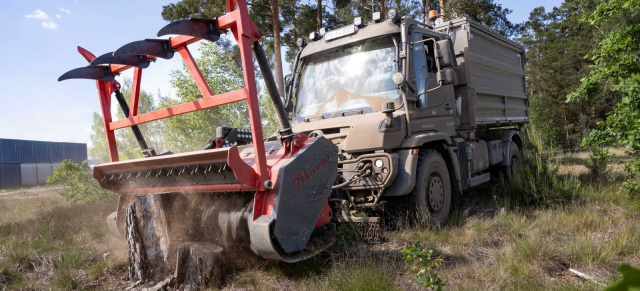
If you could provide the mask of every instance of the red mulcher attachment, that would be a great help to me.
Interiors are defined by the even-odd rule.
[[[269,70],[264,52],[260,46],[258,29],[249,17],[245,0],[227,0],[227,13],[216,19],[195,19],[176,21],[163,28],[157,35],[179,34],[169,39],[135,41],[97,58],[85,49],[78,47],[79,51],[91,65],[66,72],[59,80],[79,78],[96,80],[104,122],[111,162],[97,165],[93,172],[101,186],[120,194],[116,221],[120,232],[125,232],[129,245],[131,280],[159,280],[172,275],[180,282],[213,280],[221,263],[237,263],[226,254],[247,249],[264,258],[294,262],[313,256],[333,244],[336,226],[330,222],[331,210],[328,205],[328,198],[337,173],[337,147],[323,137],[313,138],[292,132]],[[228,129],[250,143],[246,145],[234,145],[221,137],[204,150],[179,154],[167,153],[158,155],[146,143],[136,125],[178,115],[245,100],[248,104],[251,129]],[[159,58],[171,59],[176,51],[180,54],[202,94],[202,99],[143,114],[137,112],[142,70]],[[215,42],[224,31],[231,31],[240,49],[246,88],[214,96],[186,46],[203,39]],[[260,116],[252,54],[252,45],[282,126],[277,141],[264,142]],[[119,162],[114,130],[131,127],[146,158]],[[130,109],[119,90],[121,85],[113,79],[118,73],[134,67]],[[125,113],[126,119],[113,121],[110,110],[112,92]]]

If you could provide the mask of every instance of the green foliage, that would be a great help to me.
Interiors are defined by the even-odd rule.
[[[93,114],[92,133],[90,136],[91,144],[92,146],[88,149],[88,153],[91,158],[97,160],[101,162],[105,162],[110,161],[108,147],[106,137],[105,130],[102,117],[99,113],[95,112]]]
[[[120,159],[125,160],[143,158],[143,155],[136,139],[130,127],[116,131],[116,136]],[[163,152],[164,144],[162,136],[163,120],[146,123],[138,125],[146,141],[148,146],[154,148],[158,154]],[[146,91],[141,90],[139,95],[138,114],[142,114],[159,109],[154,102],[153,95]],[[123,88],[120,90],[129,104],[131,94],[132,82],[130,79],[125,79]],[[121,119],[125,118],[124,114],[119,107],[115,114],[116,118]]]
[[[606,174],[608,170],[608,166],[614,155],[610,153],[605,149],[601,147],[595,147],[591,149],[591,153],[586,167],[590,170],[591,174],[597,177]]]
[[[588,59],[592,61],[589,74],[583,77],[579,85],[574,91],[567,95],[567,102],[576,102],[584,100],[601,99],[605,96],[615,94],[620,96],[620,100],[607,115],[606,120],[584,141],[591,146],[599,146],[610,144],[628,148],[629,154],[635,157],[634,161],[624,166],[629,175],[629,180],[623,184],[623,189],[632,195],[638,195],[639,191],[638,179],[640,175],[640,60],[640,17],[640,0],[612,0],[600,3],[596,10],[585,17],[591,25],[596,26],[602,37],[602,41],[590,52]]]
[[[340,252],[344,251],[348,248],[353,245],[356,240],[358,229],[359,226],[354,222],[347,222],[345,223],[340,223],[337,230],[336,235],[336,241],[334,244],[334,249]]]
[[[89,150],[89,154],[92,158],[102,162],[106,162],[110,161],[109,152],[102,118],[99,113],[94,111],[92,129],[93,132],[90,137],[92,146]],[[130,128],[126,128],[115,131],[118,148],[120,160],[125,160],[143,157],[137,141]],[[162,121],[156,121],[139,125],[139,127],[148,145],[160,153],[164,147],[162,136]],[[139,105],[138,110],[139,114],[150,112],[158,109],[154,102],[153,95],[141,89],[139,97]],[[120,92],[124,95],[126,102],[130,101],[132,83],[131,79],[126,78]],[[114,119],[124,119],[124,114],[118,105]]]
[[[76,202],[91,203],[101,201],[114,199],[115,195],[110,191],[103,189],[99,184],[97,180],[93,178],[92,172],[88,168],[86,160],[80,165],[68,160],[66,160],[61,163],[52,176],[47,179],[47,184],[61,184],[65,187],[58,192],[68,201]]]
[[[562,177],[558,175],[558,169],[559,163],[552,150],[545,146],[539,133],[534,126],[527,127],[527,141],[523,153],[523,159],[522,166],[516,170],[514,174],[510,180],[501,179],[496,188],[495,198],[507,204],[529,206],[548,206],[558,204],[564,204],[570,202],[577,197],[581,190],[581,183],[576,177],[570,176]]]
[[[210,140],[215,138],[215,129],[219,126],[227,126],[243,128],[248,128],[249,120],[246,101],[235,103],[182,115],[163,120],[163,140],[166,144],[166,148],[174,152],[183,152],[201,149]],[[203,43],[199,50],[203,56],[196,61],[203,75],[209,84],[213,94],[220,94],[241,89],[244,85],[242,69],[235,56],[238,52],[237,46],[232,46],[228,40],[220,39],[219,44]],[[203,98],[187,68],[183,65],[183,69],[171,72],[171,84],[177,89],[176,98],[164,97],[160,99],[160,107],[167,107]],[[268,96],[264,93],[259,95],[263,130],[265,137],[275,132],[277,125],[273,107]]]
[[[592,0],[568,0],[548,12],[542,7],[535,8],[530,14],[529,20],[525,24],[520,40],[526,48],[526,61],[527,88],[530,101],[530,112],[532,123],[536,124],[545,144],[571,151],[579,145],[580,139],[596,126],[597,122],[603,120],[608,112],[617,101],[612,94],[600,100],[585,100],[574,103],[565,103],[566,95],[577,87],[581,77],[587,74],[592,61],[584,57],[597,45],[598,37],[594,27],[582,19],[584,13],[594,11],[600,1]]]
[[[626,264],[618,266],[618,269],[623,276],[623,278],[615,283],[607,287],[605,291],[625,291],[640,290],[640,270],[634,268]]]
[[[405,261],[412,263],[411,271],[417,271],[415,274],[411,275],[411,279],[415,282],[426,288],[440,290],[445,286],[447,282],[441,279],[435,271],[444,263],[444,260],[439,257],[435,258],[431,249],[425,249],[420,246],[419,242],[415,241],[413,245],[405,244],[404,248],[401,252]]]
[[[522,24],[515,24],[509,21],[507,16],[513,11],[502,7],[502,5],[493,0],[447,0],[444,5],[445,15],[449,19],[465,16],[476,22],[480,23],[492,29],[501,34],[509,36],[514,35],[520,32]]]

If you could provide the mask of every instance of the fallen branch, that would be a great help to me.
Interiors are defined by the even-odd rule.
[[[125,290],[132,290],[138,286],[143,283],[143,280],[138,280],[138,281],[131,285],[126,288]]]
[[[571,268],[567,269],[572,273],[581,278],[592,282],[598,285],[604,285],[603,283],[599,282],[592,277],[588,275]]]
[[[172,281],[174,278],[175,277],[171,276],[166,279],[160,282],[151,288],[145,289],[142,290],[149,291],[153,291],[164,290],[162,289],[169,285],[170,285]]]

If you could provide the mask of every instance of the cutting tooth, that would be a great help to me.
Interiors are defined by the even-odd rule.
[[[195,167],[191,172],[191,174],[197,173],[197,172],[199,168],[200,167],[196,165]]]
[[[115,175],[116,174],[112,174],[109,180],[110,180],[110,181],[114,179]]]
[[[221,32],[218,26],[217,19],[212,19],[192,18],[187,20],[180,20],[172,22],[161,29],[157,34],[157,36],[162,36],[172,34],[187,35],[209,40],[213,42],[217,41],[220,37]]]
[[[150,55],[156,57],[167,59],[171,59],[174,54],[174,50],[170,44],[170,40],[164,39],[145,39],[147,40],[135,41],[130,43],[123,46],[116,50],[113,54],[115,57],[123,55]]]
[[[163,169],[160,169],[156,175],[156,177],[159,177],[162,173]]]
[[[127,55],[113,56],[113,52],[109,52],[100,56],[93,60],[90,64],[94,66],[104,64],[116,64],[134,66],[142,68],[147,68],[152,60],[145,55]]]
[[[138,172],[135,178],[138,179],[142,173],[143,172]]]
[[[98,80],[108,82],[113,81],[116,75],[111,72],[109,66],[88,66],[74,69],[67,72],[58,78],[58,81],[61,81],[69,79],[85,79]]]

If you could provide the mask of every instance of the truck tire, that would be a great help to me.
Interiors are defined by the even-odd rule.
[[[507,180],[511,180],[513,178],[514,174],[515,171],[522,166],[522,155],[518,146],[515,142],[511,141],[510,150],[509,165],[505,167],[503,167],[501,171],[503,175]]]
[[[417,217],[418,222],[423,222],[428,223],[431,227],[435,227],[443,225],[449,216],[451,205],[451,196],[452,192],[449,172],[446,163],[441,154],[434,150],[420,150],[416,174],[416,184],[412,192],[403,197],[403,203],[404,208]]]

